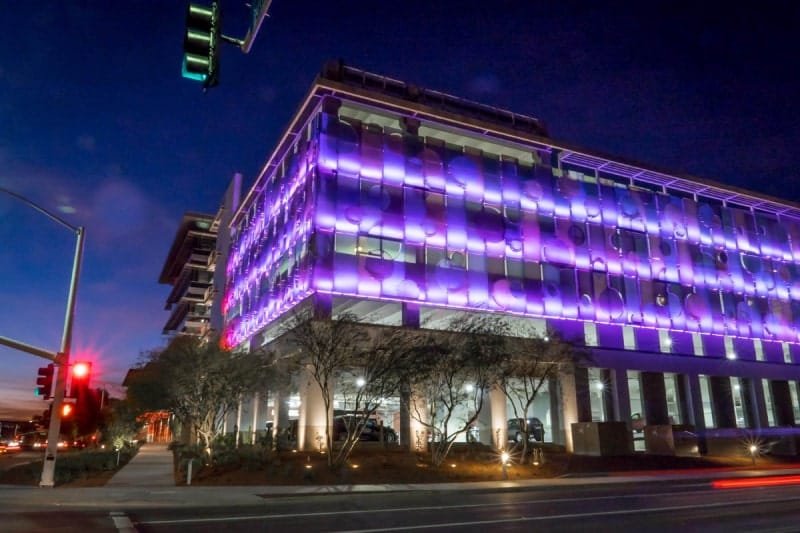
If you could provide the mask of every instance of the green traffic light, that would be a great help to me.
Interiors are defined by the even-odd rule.
[[[186,31],[184,37],[183,49],[184,53],[182,63],[181,74],[184,78],[201,82],[207,88],[216,84],[218,68],[218,44],[220,28],[220,16],[218,3],[214,2],[210,7],[193,4],[188,5],[186,17]]]

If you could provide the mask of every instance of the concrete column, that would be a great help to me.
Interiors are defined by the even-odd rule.
[[[789,383],[785,380],[772,380],[770,384],[772,394],[775,419],[777,426],[793,426],[795,422],[791,396],[789,390]]]
[[[235,445],[238,449],[239,443],[239,435],[241,430],[242,412],[242,398],[240,397],[238,402],[235,429],[234,431]]]
[[[563,444],[564,427],[563,418],[561,410],[561,404],[558,391],[558,380],[552,377],[548,382],[550,421],[551,425],[549,434],[545,434],[545,440],[550,440],[554,443],[559,444]]]
[[[309,370],[303,369],[300,379],[300,395],[301,399],[300,414],[298,421],[298,433],[297,437],[298,449],[302,451],[314,451],[325,450],[326,446],[325,439],[326,419],[331,420],[331,414],[326,411],[321,388],[313,378]]]
[[[490,442],[495,449],[501,450],[507,448],[508,438],[508,431],[507,426],[508,422],[507,405],[507,399],[505,393],[497,386],[493,386],[489,392],[489,405],[490,423],[488,428],[491,433],[485,441],[482,431],[480,442]]]
[[[408,407],[410,414],[410,449],[415,452],[426,452],[428,448],[428,430],[418,419],[428,422],[428,417],[427,408],[428,410],[427,399],[419,391],[412,388],[410,392]]]
[[[693,424],[694,416],[692,410],[691,390],[690,389],[686,374],[678,374],[676,378],[679,409],[682,424]]]
[[[278,390],[272,393],[272,404],[273,406],[271,415],[272,419],[273,439],[276,439],[279,431],[286,428],[286,425],[281,425],[281,415],[282,413],[288,426],[288,407],[286,404],[287,399],[283,392]]]
[[[288,389],[284,389],[274,392],[273,407],[274,405],[273,418],[273,442],[278,443],[278,437],[281,432],[290,428],[288,399],[290,395]]]
[[[613,371],[608,369],[604,369],[601,371],[602,381],[601,399],[605,416],[604,420],[607,421],[617,420],[618,412],[616,409],[616,404],[613,392],[609,388],[612,382],[612,377]]]
[[[573,444],[571,428],[572,423],[579,422],[578,411],[578,405],[575,380],[575,374],[568,372],[559,372],[558,377],[558,395],[560,402],[561,413],[563,414],[563,431],[560,439],[556,441],[556,437],[554,434],[554,442],[565,445],[566,451],[571,453],[574,449]]]
[[[630,398],[628,384],[627,369],[610,369],[610,379],[612,390],[614,413],[615,411],[615,420],[626,422],[630,431],[631,428],[631,421]]]
[[[769,427],[769,422],[764,395],[765,391],[761,379],[754,378],[749,380],[751,385],[750,388],[751,400],[754,407],[754,412],[757,416],[755,421],[757,425],[756,428],[764,428]]]
[[[412,421],[410,409],[411,393],[410,383],[402,383],[400,389],[400,404],[399,421],[400,425],[399,430],[399,444],[410,451],[413,451],[415,447],[415,433],[412,429]],[[402,315],[402,323],[403,327],[419,328],[420,322],[419,306],[414,304],[402,303],[401,309]]]
[[[252,399],[252,430],[250,438],[250,444],[255,444],[257,432],[259,428],[258,420],[259,410],[259,404],[261,396],[259,392],[255,392]]]
[[[641,372],[641,392],[644,404],[644,410],[647,425],[661,425],[669,423],[669,418],[666,401],[666,393],[663,373],[657,372]]]
[[[736,419],[731,389],[730,378],[726,376],[709,376],[709,383],[710,386],[716,426],[720,428],[736,428]]]
[[[575,397],[575,401],[577,421],[584,422],[591,422],[592,418],[590,394],[590,388],[588,374],[588,369],[583,367],[576,367],[572,376],[571,382],[571,390]]]
[[[332,299],[331,295],[319,293],[315,293],[313,297],[313,317],[320,320],[331,319],[332,315]]]
[[[411,398],[410,387],[407,383],[403,383],[400,388],[399,395],[399,422],[400,424],[398,437],[400,446],[409,451],[413,451],[414,447],[414,440],[412,432],[412,420],[410,414],[410,404]]]
[[[760,414],[756,396],[753,389],[753,384],[755,380],[751,378],[740,378],[740,389],[745,417],[745,426],[752,428],[757,428],[761,427],[762,421],[761,414]]]

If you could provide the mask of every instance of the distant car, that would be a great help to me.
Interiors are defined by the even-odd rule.
[[[20,441],[15,438],[2,438],[0,441],[0,454],[5,453],[9,453],[21,451],[21,445]]]
[[[381,429],[383,432],[383,438],[385,442],[393,443],[397,441],[397,434],[393,429],[387,426],[381,426],[379,422],[373,418],[367,420],[359,438],[362,441],[381,441]],[[334,417],[332,429],[335,440],[345,440],[347,436],[347,425],[349,421],[347,415]]]
[[[543,442],[545,433],[543,424],[540,419],[533,417],[527,419],[528,440]],[[520,418],[508,419],[508,440],[519,443],[523,442],[524,438],[523,423],[524,419]]]

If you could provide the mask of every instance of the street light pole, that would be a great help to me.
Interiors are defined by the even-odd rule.
[[[55,462],[60,432],[61,418],[61,408],[65,393],[70,358],[77,288],[82,262],[85,230],[82,226],[76,227],[54,214],[24,197],[1,186],[0,191],[18,200],[44,215],[60,225],[64,226],[76,235],[76,243],[64,322],[64,326],[60,351],[56,353],[8,338],[0,336],[0,344],[51,360],[56,364],[55,389],[54,393],[48,433],[48,441],[43,468],[40,481],[40,487],[54,487]]]

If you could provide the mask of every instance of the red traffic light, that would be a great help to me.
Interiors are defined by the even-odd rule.
[[[85,362],[78,362],[73,365],[72,374],[73,378],[78,379],[83,379],[89,376],[91,369],[91,363]]]
[[[91,374],[91,362],[82,361],[71,364],[71,381],[67,397],[72,398],[78,398],[84,395],[89,388],[89,382]]]

